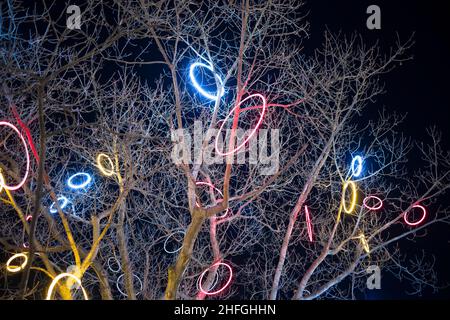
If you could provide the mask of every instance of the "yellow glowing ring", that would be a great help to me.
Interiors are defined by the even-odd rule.
[[[362,232],[359,237],[361,241],[361,243],[365,252],[369,254],[370,254],[370,250],[369,245],[366,239],[364,234]]]
[[[26,254],[22,253],[18,253],[14,255],[7,261],[6,265],[7,271],[14,273],[18,272],[24,269],[28,261],[28,257]],[[11,266],[10,263],[17,258],[20,258],[18,257],[22,257],[24,258],[24,262],[19,266]]]
[[[80,279],[74,275],[70,273],[62,273],[55,277],[49,287],[45,301],[46,300],[51,300],[52,294],[54,290],[54,288],[57,282],[61,279],[65,277],[69,277],[75,280],[82,290],[85,300],[89,300],[88,296],[84,288],[83,287]]]
[[[111,158],[107,155],[103,153],[99,153],[96,159],[97,163],[97,166],[103,175],[108,176],[108,177],[114,175],[115,173],[114,168],[114,164]],[[106,169],[102,164],[101,160],[103,159],[101,158],[106,158],[106,159],[110,165],[110,166],[112,169],[110,170]]]
[[[350,214],[355,208],[357,199],[357,195],[356,184],[352,181],[346,181],[343,187],[342,196],[342,205],[344,212]],[[352,190],[352,194],[350,206],[349,209],[346,205],[345,197],[346,193],[346,191],[349,185],[350,185]]]

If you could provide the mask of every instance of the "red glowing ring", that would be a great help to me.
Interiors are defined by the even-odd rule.
[[[379,197],[375,196],[368,196],[363,200],[363,204],[367,209],[375,211],[381,209],[383,205],[383,202]],[[378,201],[378,204],[375,206],[370,206],[366,203],[371,199],[374,199]]]
[[[210,183],[206,182],[202,182],[200,181],[195,183],[197,184],[195,185],[205,185],[213,188],[214,190],[218,192],[221,197],[223,197],[223,193],[220,190]],[[222,215],[215,218],[221,219],[225,218],[230,210],[230,208],[228,208],[225,213],[225,214]],[[196,200],[196,205],[199,206],[200,206],[198,202]]]
[[[14,130],[19,136],[25,148],[26,159],[27,161],[26,167],[26,171],[23,179],[18,185],[14,186],[10,186],[6,185],[5,181],[2,181],[2,187],[3,187],[8,190],[13,191],[17,190],[22,187],[25,183],[27,179],[29,173],[30,165],[30,159],[26,142],[23,136],[15,126],[8,122],[4,121],[0,121],[0,126],[4,125]]]
[[[201,292],[206,295],[214,295],[218,294],[227,288],[231,282],[233,274],[231,266],[226,263],[220,262],[216,262],[205,270],[203,272],[200,276],[199,281],[199,287]],[[223,265],[226,266],[229,270],[230,274],[229,278],[226,283],[221,289],[211,292],[205,291],[202,286],[202,280],[205,274],[212,268],[219,265]]]
[[[311,242],[313,242],[313,233],[311,220],[309,210],[307,206],[305,204],[305,215],[307,224],[307,228],[309,240]]]
[[[419,208],[423,211],[423,215],[421,219],[416,222],[410,222],[407,218],[408,213],[412,210],[405,212],[403,217],[406,224],[410,226],[416,226],[423,222],[426,217],[427,213],[426,208],[421,205],[414,205],[410,208],[412,209],[415,208]]]
[[[266,100],[264,96],[260,94],[253,94],[248,96],[237,104],[226,117],[223,121],[223,122],[217,134],[215,140],[215,150],[219,155],[224,156],[232,154],[236,152],[244,146],[252,137],[256,132],[260,126],[263,120],[265,113],[267,109],[267,105]],[[254,129],[251,133],[239,146],[232,150],[225,153],[223,153],[219,150],[218,145],[218,137],[219,137],[222,130],[228,119],[233,113],[242,103],[251,98],[256,96],[259,97],[263,102],[263,106],[260,117]]]

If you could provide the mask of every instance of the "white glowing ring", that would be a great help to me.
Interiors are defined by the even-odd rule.
[[[192,82],[194,86],[200,93],[201,94],[211,100],[216,100],[221,97],[223,96],[224,92],[222,79],[215,73],[212,66],[210,65],[199,62],[194,62],[196,63],[191,64],[189,74]],[[195,80],[194,69],[197,67],[202,67],[206,68],[212,72],[214,73],[214,77],[218,80],[220,84],[219,93],[217,96],[210,93],[204,90],[199,83]]]
[[[73,175],[69,178],[67,183],[70,188],[75,189],[81,189],[85,187],[92,181],[92,177],[88,173],[80,172]],[[86,178],[84,182],[80,184],[73,184],[72,180],[79,176],[85,176]]]
[[[215,150],[219,155],[224,156],[232,154],[236,152],[244,146],[253,136],[255,134],[262,123],[267,107],[266,99],[263,95],[259,94],[253,94],[248,96],[239,102],[231,111],[226,117],[223,122],[216,136],[215,141]],[[238,146],[234,149],[225,153],[221,152],[218,147],[218,139],[222,130],[228,119],[241,104],[252,97],[259,97],[263,102],[263,106],[260,117],[255,127],[247,138]]]
[[[423,222],[426,217],[427,213],[426,208],[420,205],[414,205],[410,208],[412,209],[415,208],[419,208],[422,210],[423,214],[422,218],[419,220],[415,222],[410,222],[407,218],[408,213],[412,210],[405,212],[403,217],[406,224],[407,224],[410,226],[416,226]]]
[[[127,294],[122,291],[119,286],[119,279],[120,279],[125,275],[123,274],[119,276],[116,282],[116,286],[120,293],[126,297],[127,297]],[[139,280],[140,285],[140,289],[136,296],[140,294],[143,289],[143,284],[141,280],[138,276],[133,273],[133,276]]]
[[[202,182],[200,181],[195,183],[197,184],[195,185],[205,185],[211,187],[216,191],[217,191],[222,198],[223,198],[223,194],[220,190],[210,183],[206,182]],[[230,212],[230,208],[228,208],[224,214],[220,216],[219,216],[215,218],[221,219],[225,218],[228,214]],[[199,203],[197,202],[196,201],[196,205],[199,206]]]
[[[28,261],[28,257],[26,254],[22,253],[19,253],[15,254],[7,261],[6,266],[7,271],[14,273],[18,272],[24,269]],[[12,261],[20,257],[24,258],[24,262],[19,266],[12,266],[10,265]]]
[[[3,187],[8,190],[13,191],[17,190],[23,186],[28,176],[30,167],[30,159],[27,145],[25,140],[23,136],[15,126],[8,122],[2,121],[0,121],[0,126],[3,125],[7,126],[15,131],[19,136],[22,142],[25,149],[26,159],[26,171],[24,177],[20,183],[18,185],[14,186],[7,186],[4,180],[4,177],[2,177],[1,185],[0,186]]]
[[[342,194],[342,204],[344,212],[349,214],[355,209],[357,197],[356,184],[352,181],[346,181],[344,184]],[[351,186],[352,191],[352,195],[351,199],[350,206],[351,207],[347,208],[345,198],[346,191],[349,185]]]
[[[171,251],[167,250],[167,242],[174,234],[181,233],[185,235],[185,231],[181,230],[177,230],[179,231],[176,231],[170,234],[166,239],[164,243],[164,248],[165,252],[170,254],[175,253],[176,253],[180,250],[182,249],[182,245],[176,250],[175,251]]]
[[[351,168],[353,177],[359,177],[362,171],[363,160],[361,156],[358,155],[353,158],[351,164]],[[356,161],[358,164],[356,170],[355,172],[355,165]]]
[[[75,275],[80,273],[80,272],[79,268],[75,265],[71,265],[67,267],[66,272],[67,273],[73,274]],[[67,281],[67,286],[71,289],[75,288],[76,289],[80,289],[80,285],[79,283],[75,283],[70,284],[69,282],[69,278]],[[69,283],[70,285],[69,287]]]
[[[69,277],[76,281],[79,286],[82,290],[84,297],[85,300],[89,300],[87,293],[83,287],[80,279],[74,275],[70,273],[62,273],[60,274],[54,278],[49,287],[45,301],[46,300],[51,300],[52,295],[54,288],[56,284],[60,279],[65,277]]]
[[[375,196],[367,196],[369,197],[365,197],[363,201],[363,204],[367,209],[375,211],[381,209],[383,205],[383,202],[379,197]],[[369,206],[367,203],[370,199],[374,199],[378,201],[378,204],[373,206]]]
[[[58,204],[61,199],[62,201],[62,205],[61,203],[60,207],[62,211],[67,205],[70,201],[64,196],[60,196],[57,198]],[[55,202],[53,202],[49,209],[49,212],[52,213],[57,213],[58,211],[55,207],[54,209]]]
[[[121,267],[118,261],[115,257],[109,257],[107,261],[108,268],[113,272],[116,273],[120,271],[121,269]],[[116,263],[119,268],[117,270],[112,268],[110,262],[111,259],[114,259]]]
[[[0,193],[3,189],[3,187],[5,183],[4,178],[1,172],[0,173]]]
[[[200,276],[199,280],[199,287],[201,292],[206,295],[215,295],[221,292],[227,288],[231,282],[233,274],[231,266],[226,263],[220,262],[216,262],[205,270],[203,272]],[[229,269],[230,274],[229,278],[225,284],[221,289],[212,292],[206,291],[204,290],[202,286],[202,280],[205,274],[212,268],[219,265],[223,265]]]
[[[96,159],[98,168],[101,172],[103,174],[108,177],[114,175],[115,173],[114,168],[114,164],[111,158],[107,155],[103,153],[99,153]],[[105,168],[102,164],[102,158],[106,158],[107,162],[108,162],[111,169],[109,170]]]
[[[214,278],[214,280],[210,287],[210,290],[214,288],[217,284],[219,277],[218,272],[216,272]],[[200,289],[200,280],[201,278],[199,277],[196,283],[197,289],[198,291],[202,291]]]

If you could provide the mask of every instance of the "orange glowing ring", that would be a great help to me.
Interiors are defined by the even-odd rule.
[[[233,274],[232,268],[229,264],[221,262],[216,262],[205,270],[203,272],[200,276],[200,277],[198,281],[199,287],[201,292],[206,295],[214,295],[218,294],[227,288],[231,282]],[[223,265],[229,269],[230,275],[227,281],[223,287],[218,290],[212,292],[208,291],[205,291],[202,286],[202,280],[206,273],[212,268],[219,265]]]
[[[8,190],[13,191],[20,189],[25,183],[27,179],[29,173],[30,165],[30,158],[27,145],[25,140],[23,136],[20,132],[15,126],[8,122],[4,121],[0,121],[0,126],[6,126],[14,130],[20,138],[25,149],[26,161],[26,171],[24,177],[20,183],[15,186],[7,186],[3,176],[2,179],[0,187],[3,187]]]
[[[69,277],[73,279],[80,287],[82,290],[84,297],[85,300],[89,300],[87,293],[83,287],[80,279],[76,276],[70,273],[62,273],[60,274],[54,278],[49,287],[45,301],[46,300],[51,300],[55,285],[59,282],[59,280],[65,277]]]
[[[223,122],[216,136],[215,141],[215,150],[219,155],[224,156],[232,154],[236,152],[240,149],[245,146],[245,145],[252,137],[256,133],[262,122],[267,109],[267,104],[266,99],[263,95],[259,94],[253,94],[248,96],[239,102],[223,120]],[[255,127],[247,138],[238,146],[234,149],[225,153],[221,152],[218,147],[218,139],[222,130],[228,119],[241,104],[252,97],[259,97],[263,102],[261,114],[259,119]]]

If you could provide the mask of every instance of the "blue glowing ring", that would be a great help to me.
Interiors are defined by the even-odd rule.
[[[351,168],[353,177],[358,177],[360,176],[362,172],[362,168],[363,160],[361,156],[355,156],[352,160],[351,164]],[[355,172],[355,163],[358,162],[358,164]]]
[[[65,208],[70,201],[64,196],[61,196],[57,198],[58,204],[62,199],[62,204],[60,204],[60,206],[61,210]],[[55,203],[54,201],[50,207],[49,212],[52,213],[57,213],[57,209],[55,208],[54,207]]]
[[[196,81],[194,73],[194,69],[197,67],[202,67],[206,68],[212,72],[214,72],[213,67],[210,65],[199,62],[194,62],[190,67],[189,75],[194,86],[199,92],[201,94],[207,98],[211,100],[216,100],[224,95],[223,82],[221,78],[215,73],[214,74],[215,78],[220,82],[220,86],[218,95],[214,95],[204,90],[198,82]]]
[[[73,175],[69,178],[67,183],[70,188],[75,189],[81,189],[86,187],[92,180],[92,177],[87,173],[81,172]],[[79,176],[85,176],[86,178],[84,182],[80,184],[75,184],[71,181],[75,178]]]

